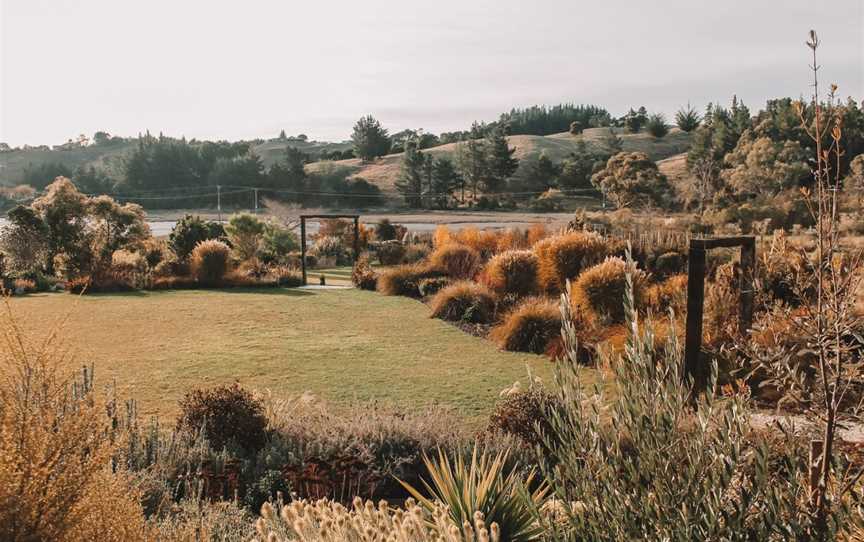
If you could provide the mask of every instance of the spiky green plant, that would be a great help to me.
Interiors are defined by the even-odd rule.
[[[467,535],[474,521],[476,512],[480,512],[487,525],[498,524],[501,539],[514,542],[537,540],[542,536],[543,530],[536,518],[535,510],[541,507],[548,492],[547,484],[540,484],[532,491],[525,489],[533,485],[535,473],[532,469],[524,481],[516,469],[505,472],[509,452],[501,452],[493,456],[475,445],[468,464],[462,454],[458,454],[452,459],[439,448],[435,459],[424,455],[424,461],[430,475],[431,481],[422,480],[428,497],[409,484],[400,481],[413,497],[429,512],[434,512],[442,503],[448,507],[450,516],[454,523],[462,526],[463,534]]]

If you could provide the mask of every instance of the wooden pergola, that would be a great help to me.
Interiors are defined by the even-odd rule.
[[[353,264],[359,256],[359,219],[360,215],[326,214],[319,215],[300,215],[301,225],[301,255],[302,281],[305,286],[307,282],[306,243],[306,223],[307,219],[317,220],[334,219],[353,219],[354,225],[353,248]]]

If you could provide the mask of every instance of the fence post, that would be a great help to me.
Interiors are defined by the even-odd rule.
[[[302,282],[304,286],[307,284],[306,253],[306,218],[301,216],[301,258],[302,278]]]
[[[741,248],[741,269],[740,286],[739,331],[742,335],[746,334],[752,326],[755,290],[754,289],[755,263],[755,238],[750,238],[742,243]]]
[[[354,216],[354,230],[353,245],[354,259],[354,263],[356,263],[359,257],[359,216]]]
[[[692,378],[694,386],[702,386],[702,373],[700,366],[700,356],[701,352],[704,296],[704,280],[706,261],[706,255],[705,248],[691,240],[688,257],[687,315],[686,320],[685,355],[684,364],[684,376]]]

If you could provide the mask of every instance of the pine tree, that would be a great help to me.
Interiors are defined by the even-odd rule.
[[[404,150],[400,175],[395,184],[396,188],[404,197],[407,205],[413,208],[417,208],[422,206],[422,196],[424,188],[424,172],[425,156],[418,148],[417,141],[412,139],[405,142],[405,152]]]
[[[457,150],[457,159],[460,171],[471,191],[472,199],[476,200],[478,191],[483,184],[488,176],[488,158],[486,141],[482,139],[471,138],[464,143],[460,144]],[[464,204],[465,199],[464,188],[462,189],[461,200]]]
[[[388,153],[390,148],[391,143],[388,133],[374,117],[368,115],[358,120],[354,127],[351,139],[354,145],[355,154],[364,161],[370,161],[377,157],[382,156]]]
[[[489,173],[486,179],[484,179],[484,187],[487,192],[499,192],[505,187],[508,180],[518,169],[519,161],[512,156],[516,152],[516,147],[510,148],[507,140],[504,126],[500,125],[487,136],[488,152]]]
[[[681,108],[676,114],[676,124],[681,130],[688,133],[698,128],[701,118],[696,110],[688,102],[686,108]]]
[[[455,167],[452,161],[447,158],[442,157],[434,160],[433,165],[433,183],[432,188],[434,204],[438,207],[445,208],[454,191],[461,188],[464,196],[464,180]]]

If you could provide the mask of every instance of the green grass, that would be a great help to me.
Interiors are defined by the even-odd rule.
[[[14,314],[41,338],[59,317],[72,313],[63,334],[76,356],[76,366],[95,363],[97,383],[106,384],[116,381],[121,396],[137,398],[142,414],[173,415],[179,398],[190,388],[235,382],[260,390],[269,389],[278,395],[298,394],[307,391],[336,404],[373,400],[390,402],[406,407],[435,403],[456,408],[468,421],[487,416],[500,391],[517,380],[526,380],[526,365],[547,381],[551,374],[551,361],[540,356],[500,352],[489,341],[471,336],[446,323],[429,318],[429,308],[415,300],[356,290],[239,289],[219,291],[178,291],[101,295],[38,294],[10,300]]]

